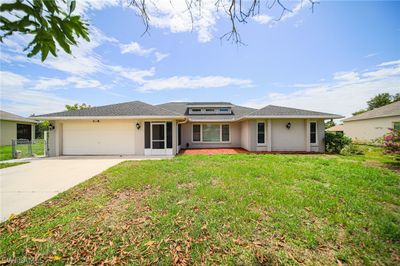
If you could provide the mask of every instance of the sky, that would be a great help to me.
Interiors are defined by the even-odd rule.
[[[213,0],[203,0],[201,12],[193,12],[193,23],[185,7],[184,0],[154,1],[157,6],[149,6],[150,31],[143,35],[145,28],[135,9],[126,5],[127,1],[107,0],[77,1],[76,13],[81,14],[90,25],[90,43],[80,39],[78,47],[72,47],[72,56],[59,51],[59,56],[55,58],[50,55],[43,64],[38,57],[27,59],[24,49],[32,36],[16,35],[5,39],[1,46],[0,63],[1,109],[24,116],[65,110],[65,104],[84,103],[96,106],[138,100],[153,104],[175,101],[228,101],[236,104],[259,108],[270,104],[333,113],[348,116],[353,112],[366,107],[366,101],[378,93],[388,92],[393,94],[400,91],[400,5],[400,1],[320,1],[312,11],[308,1],[283,1],[292,12],[287,12],[278,20],[281,10],[278,5],[268,9],[263,3],[259,14],[238,27],[243,46],[219,38],[229,30],[230,23],[222,9],[216,10]]]

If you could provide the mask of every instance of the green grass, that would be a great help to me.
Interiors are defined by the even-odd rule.
[[[390,169],[400,171],[400,158],[399,156],[389,155],[384,153],[382,148],[380,147],[368,145],[356,145],[359,149],[363,151],[364,153],[363,155],[359,155],[351,156],[351,158],[357,160],[362,161],[368,164],[379,165],[386,167]]]
[[[360,158],[326,155],[243,155],[179,156],[171,160],[151,161],[127,161],[113,167],[82,184],[0,225],[0,259],[12,258],[14,253],[17,260],[32,264],[94,264],[102,261],[107,263],[154,264],[205,264],[246,265],[303,264],[332,265],[340,263],[397,265],[400,254],[400,175],[385,168],[368,166]]]
[[[9,160],[13,159],[12,156],[12,147],[11,145],[8,145],[4,146],[0,146],[0,161]],[[32,146],[32,153],[37,154],[35,155],[40,156],[44,155],[44,140],[42,139],[36,139],[34,144]],[[28,149],[27,145],[18,145],[17,150],[20,150],[22,153],[22,157],[26,157],[28,153]]]
[[[11,167],[24,164],[28,163],[29,162],[15,162],[11,163],[0,163],[0,169],[5,168]]]

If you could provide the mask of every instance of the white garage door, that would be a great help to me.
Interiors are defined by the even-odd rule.
[[[74,121],[63,123],[63,155],[117,155],[134,154],[135,148],[135,143],[134,139],[135,133],[135,126],[133,121],[111,121],[101,120],[100,122]]]

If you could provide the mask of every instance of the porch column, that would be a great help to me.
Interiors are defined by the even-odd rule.
[[[172,121],[172,141],[173,155],[177,154],[177,144],[178,146],[177,137],[177,123],[176,121]]]
[[[310,119],[307,119],[305,120],[306,124],[306,151],[309,152],[311,151],[310,142]]]
[[[268,119],[267,122],[267,151],[272,151],[272,123],[271,119]]]

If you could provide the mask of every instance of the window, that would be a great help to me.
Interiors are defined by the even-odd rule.
[[[178,145],[181,145],[181,124],[178,124]]]
[[[200,137],[201,135],[201,126],[199,125],[193,125],[193,132],[192,136],[193,138],[193,142],[198,142],[202,139]]]
[[[31,132],[32,126],[29,124],[17,124],[17,139],[24,139],[31,140]]]
[[[265,134],[266,136],[265,131],[266,127],[265,126],[265,122],[261,122],[257,123],[257,144],[265,144]]]
[[[317,142],[317,123],[315,122],[310,122],[310,143],[312,144],[316,144]]]
[[[220,125],[216,124],[203,124],[202,127],[202,141],[205,142],[219,142],[220,140]]]
[[[152,149],[164,149],[165,147],[165,124],[152,124]]]
[[[229,142],[230,140],[230,126],[227,124],[194,124],[193,127],[193,131],[192,138],[193,142]]]
[[[201,112],[201,109],[197,108],[194,108],[190,110],[193,112]]]
[[[222,112],[229,112],[230,109],[228,108],[220,108],[219,111]]]
[[[216,111],[212,108],[206,108],[206,110],[205,108],[206,112],[212,112]]]
[[[393,125],[394,123],[393,127],[395,130],[400,131],[400,122],[394,122]]]
[[[222,130],[222,142],[229,142],[230,138],[230,132],[229,128],[230,130],[228,123],[227,125],[223,125],[221,126]]]

